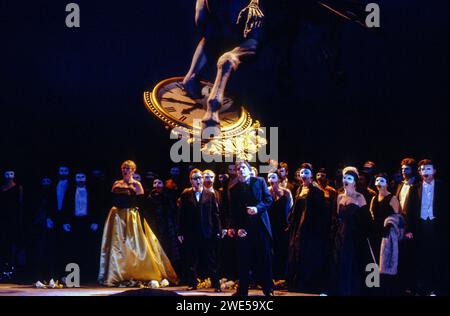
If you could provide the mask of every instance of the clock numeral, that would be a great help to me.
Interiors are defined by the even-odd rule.
[[[184,116],[182,116],[178,119],[183,122],[187,119],[187,117],[183,115]]]
[[[168,106],[170,107],[164,107],[167,112],[171,113],[176,112],[176,109],[174,107]]]

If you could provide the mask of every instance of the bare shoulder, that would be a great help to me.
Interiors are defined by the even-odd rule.
[[[367,202],[363,194],[359,193],[356,194],[356,199],[359,206],[361,207],[366,205],[367,203]]]

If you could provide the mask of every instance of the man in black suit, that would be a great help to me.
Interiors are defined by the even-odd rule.
[[[417,261],[417,277],[419,293],[428,295],[443,294],[448,294],[448,241],[449,237],[448,214],[448,187],[442,182],[435,179],[436,169],[432,161],[427,158],[419,162],[419,173],[422,178],[422,183],[417,185],[414,198],[417,200],[411,205],[415,205],[408,217],[409,229],[416,243]]]
[[[185,245],[187,257],[189,290],[195,290],[197,287],[197,278],[199,266],[203,264],[212,280],[212,284],[216,292],[220,292],[220,285],[217,270],[216,248],[217,242],[221,235],[221,229],[218,205],[215,194],[203,188],[203,173],[198,169],[193,169],[190,173],[190,180],[192,187],[183,191],[179,199],[179,227],[178,237],[179,241]]]
[[[401,212],[406,219],[409,218],[414,209],[418,209],[416,205],[413,204],[418,200],[414,198],[414,194],[419,178],[416,172],[418,166],[414,158],[404,158],[401,162],[401,170],[403,181],[398,186],[396,190],[396,196],[400,202]],[[414,240],[407,221],[405,229],[405,238],[401,240],[399,246],[400,248],[399,253],[400,257],[399,262],[399,277],[402,289],[407,294],[411,294],[416,284],[415,275],[416,266],[415,257],[415,249]]]
[[[236,295],[243,296],[248,296],[249,277],[250,271],[254,272],[258,276],[266,296],[272,295],[272,265],[271,261],[272,249],[272,233],[269,218],[267,211],[273,201],[264,179],[256,177],[250,177],[251,166],[247,162],[243,161],[236,164],[236,168],[238,176],[238,182],[230,188],[230,202],[232,226],[237,230],[238,263],[239,267],[239,288]]]
[[[98,252],[100,248],[99,241],[100,237],[98,227],[100,210],[95,209],[97,197],[91,193],[87,185],[87,177],[85,173],[77,173],[75,176],[75,186],[69,186],[66,195],[61,217],[63,233],[62,239],[64,243],[64,253],[65,265],[69,263],[76,263],[80,266],[81,274],[81,278],[83,282],[90,282],[95,281],[98,274]]]

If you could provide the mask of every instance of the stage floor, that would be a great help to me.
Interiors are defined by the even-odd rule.
[[[56,289],[38,289],[31,286],[12,284],[0,284],[0,296],[108,296],[134,290],[140,290],[137,288],[110,288],[92,285],[88,287]],[[234,291],[225,291],[221,293],[216,293],[211,289],[202,289],[194,291],[186,291],[186,286],[180,287],[169,287],[158,290],[171,291],[183,296],[231,296]],[[311,295],[300,293],[295,293],[284,291],[275,291],[275,296],[309,296]],[[262,292],[259,290],[249,290],[249,296],[262,296]]]

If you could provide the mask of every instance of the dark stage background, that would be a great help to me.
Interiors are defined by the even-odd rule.
[[[117,173],[122,159],[135,159],[142,170],[166,171],[170,167],[169,150],[172,143],[163,125],[145,109],[142,99],[143,90],[152,88],[160,79],[186,74],[198,37],[193,24],[195,0],[156,1],[76,1],[81,7],[81,29],[70,29],[65,26],[65,5],[71,1],[40,0],[36,1],[2,1],[0,10],[2,35],[1,56],[1,136],[0,169],[15,168],[20,182],[30,181],[44,174],[55,175],[58,163],[68,164],[74,169],[100,168]],[[337,42],[346,79],[335,81],[320,58],[321,36],[320,27],[311,26],[302,28],[296,40],[292,72],[295,76],[292,89],[285,89],[277,75],[277,64],[273,62],[281,49],[271,40],[265,45],[258,59],[233,76],[230,91],[240,95],[246,105],[263,126],[278,126],[280,130],[280,159],[288,161],[292,168],[304,160],[334,170],[339,162],[360,166],[366,158],[376,161],[380,168],[393,172],[405,155],[420,158],[430,157],[435,160],[441,177],[448,171],[448,1],[379,0],[383,33],[379,35],[352,24],[342,24],[342,36]]]

